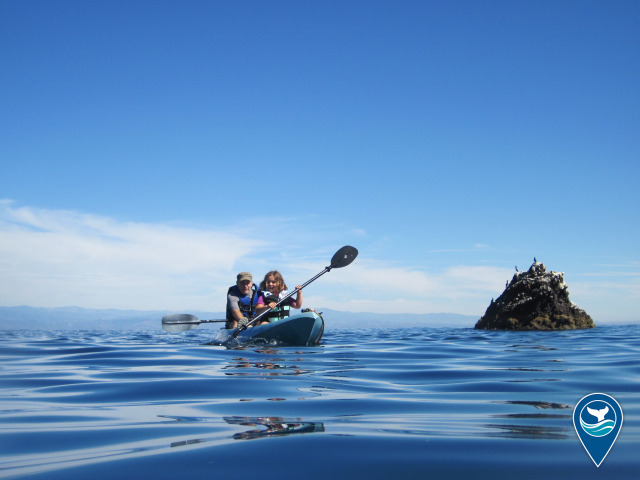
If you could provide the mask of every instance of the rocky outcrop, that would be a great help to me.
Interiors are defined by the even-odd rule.
[[[492,300],[484,315],[475,325],[475,329],[524,330],[559,330],[593,328],[595,324],[589,315],[569,300],[568,287],[564,280],[564,274],[552,271],[547,273],[545,265],[535,260],[527,272],[516,272],[511,281],[496,301]]]

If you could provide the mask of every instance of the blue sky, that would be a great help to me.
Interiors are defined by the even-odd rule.
[[[91,1],[0,1],[0,162],[0,305],[16,305],[222,311],[225,291],[238,271],[249,270],[257,277],[276,267],[291,286],[303,282],[322,270],[338,247],[350,243],[361,251],[356,263],[326,275],[305,289],[305,306],[388,313],[453,312],[480,316],[516,270],[529,268],[534,256],[552,270],[564,272],[572,300],[601,323],[640,320],[640,232],[638,219],[640,167],[640,3],[633,1]]]

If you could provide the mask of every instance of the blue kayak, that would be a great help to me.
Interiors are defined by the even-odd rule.
[[[291,346],[313,346],[319,343],[324,331],[324,322],[321,316],[312,311],[307,311],[281,319],[265,324],[251,327],[244,329],[233,339],[233,335],[236,329],[220,329],[214,343],[226,344],[263,343]]]

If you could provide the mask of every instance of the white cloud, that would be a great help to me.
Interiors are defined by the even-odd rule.
[[[564,276],[569,285],[570,299],[591,316],[596,324],[612,321],[627,322],[638,322],[638,303],[640,299],[640,281],[636,278],[630,278],[623,273],[622,275],[605,274],[601,276],[588,274],[584,275]],[[590,281],[574,281],[574,278],[594,278]]]
[[[119,221],[113,218],[76,212],[17,207],[9,200],[0,200],[0,305],[77,306],[92,308],[122,308],[184,311],[199,310],[223,312],[226,290],[240,270],[252,271],[257,282],[267,270],[280,269],[291,288],[306,281],[322,271],[341,244],[335,242],[345,234],[328,228],[316,219],[310,224],[303,218],[261,218],[237,226],[188,228],[183,226]],[[361,252],[351,266],[334,270],[304,290],[304,306],[349,311],[389,313],[436,313],[445,312],[482,315],[490,301],[501,294],[514,272],[512,268],[462,264],[468,255],[439,271],[383,262],[381,241],[356,228],[362,236],[355,244]],[[611,267],[573,276],[566,274],[572,300],[594,317],[595,322],[624,319],[635,320],[640,290],[637,262],[631,262],[630,267],[615,273]],[[368,254],[373,244],[376,252],[376,261]],[[503,265],[512,262],[495,258],[494,263]],[[425,264],[425,258],[416,257],[417,264]]]
[[[232,272],[235,263],[261,245],[261,241],[242,237],[222,231],[193,229],[170,226],[118,221],[99,216],[66,211],[41,210],[30,208],[14,208],[10,201],[1,201],[0,209],[0,304],[7,305],[59,306],[68,305],[121,308],[158,309],[187,307],[206,308],[234,276]]]
[[[492,297],[497,297],[504,289],[505,281],[511,278],[513,272],[509,269],[479,266],[455,266],[438,273],[430,273],[398,267],[383,266],[363,260],[332,278],[333,282],[350,286],[328,298],[318,299],[325,306],[339,310],[387,313],[405,313],[448,312],[468,314],[483,314]]]
[[[9,201],[0,201],[0,305],[60,306],[67,305],[102,308],[164,309],[177,310],[185,308],[222,311],[225,292],[238,270],[253,271],[257,282],[265,271],[278,267],[291,287],[304,282],[322,270],[329,263],[332,252],[301,248],[306,239],[285,235],[288,245],[271,245],[260,238],[270,238],[264,227],[266,220],[259,222],[256,230],[244,229],[236,234],[234,229],[199,229],[160,224],[121,222],[111,218],[75,212],[16,207]],[[358,258],[349,268],[336,269],[327,278],[320,280],[303,294],[317,306],[353,311],[394,312],[424,312],[445,311],[474,314],[483,307],[508,275],[504,270],[485,267],[453,267],[441,273],[432,274],[400,266],[388,266],[373,262],[365,257]],[[279,226],[296,225],[290,219],[283,219]]]

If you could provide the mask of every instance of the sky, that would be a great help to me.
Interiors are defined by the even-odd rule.
[[[527,270],[535,257],[550,270],[564,272],[571,299],[599,323],[640,321],[640,193],[640,1],[387,0],[296,1],[96,0],[0,0],[0,306],[111,308],[178,311],[223,311],[226,291],[239,271],[250,271],[258,281],[271,269],[281,270],[290,288],[322,272],[341,245],[352,245],[360,251],[353,265],[326,273],[303,291],[305,306],[347,311],[398,314],[447,312],[481,316],[516,270]]]

